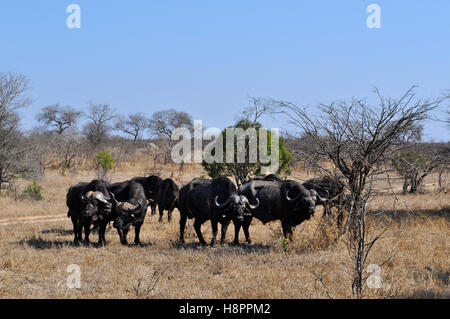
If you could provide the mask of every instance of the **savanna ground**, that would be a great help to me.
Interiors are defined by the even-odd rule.
[[[44,201],[32,201],[3,191],[0,197],[0,298],[283,298],[351,298],[352,261],[344,240],[336,241],[336,229],[332,218],[322,219],[322,209],[318,208],[315,217],[296,228],[294,242],[283,247],[279,221],[264,225],[256,220],[250,229],[254,243],[250,245],[206,247],[199,247],[192,220],[188,222],[185,246],[179,244],[179,215],[175,209],[173,222],[158,223],[158,217],[148,214],[141,233],[142,247],[121,247],[116,231],[112,229],[107,232],[108,247],[72,247],[72,224],[66,216],[65,195],[70,185],[95,178],[95,171],[78,171],[62,176],[56,171],[48,171],[40,182],[43,188]],[[368,221],[371,229],[378,233],[390,222],[389,228],[373,248],[367,263],[381,265],[382,286],[378,289],[365,288],[365,298],[450,298],[449,277],[450,272],[449,251],[450,195],[434,191],[435,176],[426,178],[425,193],[414,195],[396,195],[386,191],[389,187],[385,180],[379,182],[377,195],[370,204],[373,212]],[[181,185],[202,174],[201,168],[185,166],[182,173],[174,166],[162,170],[162,177],[172,177]],[[134,165],[123,165],[111,176],[114,182],[145,174],[145,163],[134,163]],[[67,267],[73,263],[81,267],[81,289],[67,289]],[[297,169],[291,178],[303,180],[311,176]],[[207,241],[211,234],[210,223],[205,223],[202,228]],[[393,190],[399,193],[402,181],[392,180]],[[234,227],[229,225],[227,239],[230,243],[234,235]],[[95,242],[98,236],[94,233],[90,239]],[[129,240],[133,239],[134,231],[130,231]],[[21,181],[23,187],[29,182]],[[241,232],[241,243],[245,239]]]

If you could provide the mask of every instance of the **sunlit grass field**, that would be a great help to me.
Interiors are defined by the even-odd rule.
[[[313,218],[297,227],[294,241],[283,246],[280,223],[276,222],[265,225],[255,220],[250,229],[254,244],[235,246],[229,244],[212,248],[199,246],[191,221],[187,227],[185,245],[179,244],[179,214],[175,210],[173,222],[158,223],[158,218],[149,212],[141,233],[142,247],[120,245],[116,230],[112,228],[106,234],[108,245],[102,248],[95,247],[72,246],[72,225],[66,214],[65,195],[70,185],[95,178],[95,171],[68,172],[64,177],[56,171],[47,171],[41,182],[44,200],[33,201],[4,190],[0,197],[0,298],[285,298],[351,298],[352,261],[344,239],[338,240],[334,217],[322,217],[322,208],[318,208]],[[394,189],[383,192],[388,186],[381,180],[377,186],[380,190],[370,204],[371,215],[368,221],[371,233],[376,234],[389,224],[389,228],[373,249],[367,263],[381,265],[381,288],[365,288],[365,298],[449,298],[450,250],[449,232],[450,216],[450,196],[446,193],[435,193],[434,176],[426,180],[425,193],[414,195],[394,195],[392,191],[400,191],[401,181],[393,180]],[[162,168],[162,177],[172,177],[180,186],[205,173],[197,166],[185,166],[182,171],[177,165]],[[144,162],[131,165],[122,165],[112,175],[112,181],[125,180],[148,172]],[[66,268],[74,263],[81,268],[81,289],[69,289],[66,283],[69,273]],[[313,176],[295,169],[291,178],[303,180]],[[206,240],[211,238],[211,226],[206,222],[202,228]],[[231,244],[234,234],[233,225],[228,228],[227,240]],[[17,188],[23,188],[30,182],[20,181]],[[98,236],[94,233],[90,239],[95,242]],[[135,236],[132,230],[128,237]],[[245,239],[241,232],[241,243]]]

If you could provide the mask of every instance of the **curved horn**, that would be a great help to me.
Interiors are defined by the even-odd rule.
[[[253,209],[257,209],[255,208],[259,207],[260,202],[258,198],[255,197],[257,203],[255,204],[257,205],[254,205],[250,204],[249,200],[246,198],[248,197],[242,196],[243,198],[243,200],[248,207],[253,210]]]
[[[300,191],[299,194],[294,198],[290,198],[289,195],[289,190],[286,194],[286,199],[290,202],[294,202],[298,200],[302,194],[301,193]]]
[[[229,204],[232,197],[233,196],[228,197],[226,201],[224,203],[220,204],[218,203],[218,199],[219,195],[218,194],[215,198],[215,203],[218,208],[221,209],[225,208]]]
[[[92,191],[90,191],[86,193],[80,197],[83,202],[87,202],[95,198],[95,193]]]
[[[327,201],[328,200],[319,196],[316,198],[318,198],[320,203],[326,203]]]
[[[94,196],[95,198],[95,192],[91,191],[88,192],[83,196],[88,199],[93,199]]]
[[[113,204],[118,205],[118,203],[115,197],[114,193],[110,192],[109,193],[111,199],[108,201]]]
[[[326,203],[327,199],[321,197],[317,191],[313,189],[312,190],[311,188],[310,193],[314,198],[315,196],[314,201],[316,202],[316,206],[317,204],[321,205]]]
[[[95,198],[101,202],[105,204],[108,204],[108,201],[105,196],[102,192],[95,192]]]
[[[128,212],[130,213],[140,209],[141,208],[141,204],[139,203],[136,204],[138,205],[134,205],[128,202],[119,202],[119,204],[117,205],[119,209],[124,210],[122,211]]]

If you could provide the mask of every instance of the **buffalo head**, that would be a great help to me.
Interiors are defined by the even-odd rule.
[[[259,205],[259,201],[256,197],[257,203],[254,205],[250,204],[246,196],[232,194],[234,195],[229,196],[226,201],[220,204],[218,201],[218,196],[216,196],[215,201],[216,206],[220,209],[226,209],[222,217],[225,218],[235,219],[243,221],[245,216],[249,216],[251,215],[250,211],[257,208]]]
[[[140,211],[143,205],[139,202],[135,204],[128,202],[121,202],[116,200],[115,196],[111,191],[110,195],[112,199],[113,206],[115,215],[114,224],[113,226],[116,228],[126,228],[125,224],[126,225],[131,224],[136,217],[136,213]],[[149,202],[150,201],[146,201],[145,208],[146,208]]]
[[[81,196],[81,200],[83,204],[83,208],[81,212],[81,217],[91,219],[92,222],[98,221],[99,219],[103,219],[104,215],[107,215],[111,213],[112,207],[111,200],[106,198],[104,194],[98,191],[97,192],[91,191]]]
[[[294,212],[299,214],[299,218],[303,218],[309,220],[315,213],[316,204],[317,205],[326,203],[326,199],[321,198],[315,190],[308,190],[303,187],[296,187],[297,194],[291,197],[291,192],[294,193],[294,190],[289,190],[291,191],[286,192],[286,200],[293,204],[293,208]]]

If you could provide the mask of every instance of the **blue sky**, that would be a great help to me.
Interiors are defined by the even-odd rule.
[[[119,113],[144,112],[149,115],[156,111],[171,108],[186,111],[209,126],[221,128],[232,124],[251,96],[271,97],[313,107],[318,103],[357,97],[370,97],[373,87],[378,87],[384,94],[397,97],[412,85],[418,85],[418,96],[432,98],[450,90],[450,0],[418,1],[357,1],[318,1],[218,0],[165,1],[45,0],[1,0],[0,5],[0,70],[25,73],[31,81],[30,95],[35,102],[26,110],[22,111],[24,129],[36,125],[34,117],[40,108],[58,102],[84,109],[89,101],[111,104]],[[425,138],[435,140],[449,140],[449,130],[444,124],[430,122],[425,125]],[[81,30],[68,29],[66,8],[71,2],[81,6]],[[381,7],[381,29],[368,29],[366,7],[374,2]],[[269,127],[285,127],[285,118],[268,119],[262,122]],[[443,111],[449,108],[448,103],[433,114],[443,119]]]

